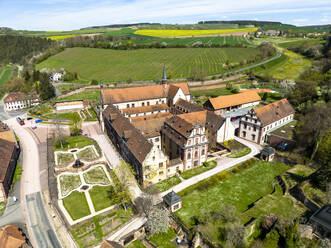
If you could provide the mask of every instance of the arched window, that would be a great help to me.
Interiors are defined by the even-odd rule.
[[[195,158],[198,158],[198,151],[195,151],[195,156],[194,154]]]
[[[191,159],[191,154],[190,151],[187,155],[187,159]]]
[[[202,156],[205,155],[205,149],[202,149],[201,154]]]

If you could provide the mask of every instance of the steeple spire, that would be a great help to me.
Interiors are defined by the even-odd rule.
[[[164,63],[163,69],[162,84],[166,84],[167,83],[167,79],[166,70],[165,64]]]

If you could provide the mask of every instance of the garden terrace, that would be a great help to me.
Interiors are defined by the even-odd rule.
[[[289,167],[280,163],[271,163],[258,161],[250,168],[242,170],[237,173],[232,174],[227,180],[210,184],[210,187],[203,187],[205,183],[209,181],[210,179],[205,180],[194,185],[178,193],[183,198],[183,208],[176,213],[188,224],[193,224],[191,217],[199,214],[206,206],[212,210],[216,211],[220,204],[224,205],[227,204],[235,206],[240,213],[247,209],[250,204],[268,193],[272,192],[272,183],[275,177],[285,172]],[[232,186],[236,184],[236,188]],[[191,200],[184,201],[189,198]]]
[[[86,146],[93,145],[97,145],[95,141],[86,137],[82,136],[65,136],[65,143],[64,141],[63,146],[62,148],[60,143],[54,143],[54,150],[57,151],[59,150],[66,151],[70,149],[78,148],[82,148]]]
[[[80,248],[82,248],[94,246],[102,241],[103,237],[105,237],[120,226],[126,222],[130,219],[133,212],[131,206],[126,210],[119,208],[115,208],[111,210],[89,219],[72,226],[70,231],[75,240]]]

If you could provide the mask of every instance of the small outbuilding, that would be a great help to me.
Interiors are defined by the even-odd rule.
[[[263,160],[268,161],[266,162],[270,162],[274,159],[275,153],[275,149],[271,147],[264,147],[262,151],[261,152],[260,158]]]
[[[171,192],[164,196],[163,199],[166,206],[171,212],[175,212],[176,211],[182,207],[182,201],[181,197],[180,197],[173,191],[171,191]]]

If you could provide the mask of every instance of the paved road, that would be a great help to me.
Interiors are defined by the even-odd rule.
[[[23,210],[23,215],[27,221],[27,227],[32,245],[35,247],[45,248],[43,247],[61,247],[60,244],[50,223],[41,199],[41,179],[42,174],[40,171],[40,162],[38,145],[38,141],[35,137],[31,135],[27,128],[20,126],[14,118],[5,121],[14,131],[20,140],[21,147],[23,151],[23,172],[21,182],[21,190],[22,192],[21,203]]]
[[[20,181],[18,181],[12,186],[14,186],[13,190],[10,192],[8,197],[7,204],[6,208],[3,214],[0,218],[0,226],[6,225],[9,224],[15,224],[19,226],[21,226],[25,224],[22,214],[21,204],[20,197]],[[14,202],[13,197],[15,196],[17,200],[16,202]]]
[[[176,185],[170,189],[166,191],[161,193],[162,197],[172,191],[179,192],[190,186],[195,184],[220,172],[228,169],[255,156],[263,148],[256,144],[237,137],[234,139],[250,148],[251,148],[251,153],[247,155],[240,158],[233,159],[227,158],[221,159],[216,162],[218,162],[217,166],[213,169],[207,171],[196,176],[190,178],[181,182],[181,183]]]

